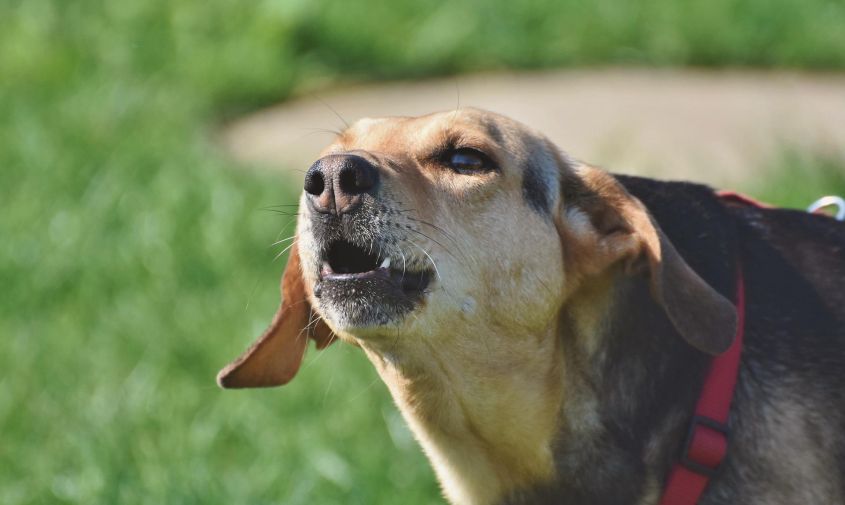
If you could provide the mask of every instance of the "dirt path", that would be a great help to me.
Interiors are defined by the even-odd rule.
[[[224,144],[238,159],[264,166],[306,169],[323,146],[329,142],[332,135],[318,130],[342,128],[342,123],[325,104],[329,105],[348,121],[367,116],[420,114],[457,107],[459,90],[461,106],[472,105],[507,114],[545,132],[557,145],[571,154],[614,171],[702,181],[719,186],[732,186],[748,177],[761,175],[769,161],[776,158],[783,148],[820,151],[845,158],[845,75],[817,75],[772,73],[618,70],[564,71],[546,73],[478,75],[431,81],[390,83],[345,89],[281,104],[234,122],[223,133]]]

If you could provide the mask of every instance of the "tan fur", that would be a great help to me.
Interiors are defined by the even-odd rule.
[[[385,167],[386,190],[406,208],[416,209],[419,218],[444,228],[455,240],[439,239],[452,252],[419,236],[417,245],[429,252],[439,271],[438,287],[422,308],[400,325],[402,337],[397,343],[395,327],[351,333],[342,328],[332,327],[342,338],[362,346],[388,387],[432,463],[446,495],[455,504],[489,504],[511,491],[553,478],[552,445],[558,426],[562,381],[561,361],[555,321],[563,297],[563,265],[559,239],[551,224],[527,207],[513,204],[521,198],[521,163],[531,152],[524,145],[525,128],[504,120],[501,130],[508,135],[500,146],[479,125],[480,111],[469,110],[417,118],[397,118],[359,121],[322,154],[351,151],[364,152]],[[502,173],[467,178],[421,162],[431,149],[451,137],[495,155],[503,167]],[[308,220],[302,217],[298,232],[308,250]],[[303,264],[314,260],[303,254]]]
[[[401,342],[382,341],[378,335],[352,336],[338,328],[340,334],[362,346],[384,380],[432,462],[446,494],[453,503],[477,504],[491,503],[509,491],[554,477],[551,445],[557,429],[557,414],[560,404],[560,361],[552,321],[561,302],[562,260],[553,234],[546,233],[541,218],[527,208],[516,208],[512,202],[519,195],[521,180],[517,162],[476,127],[474,111],[458,115],[447,113],[436,117],[357,123],[345,134],[343,149],[355,148],[396,163],[397,178],[390,178],[390,192],[424,219],[452,232],[457,243],[446,242],[455,258],[434,244],[421,244],[432,256],[438,268],[440,289],[420,312],[406,322]],[[450,134],[459,136],[462,143],[504,156],[502,180],[490,185],[493,176],[468,178],[426,166],[408,167],[415,154],[420,157]],[[508,239],[498,234],[490,230],[508,231]],[[462,307],[461,311],[450,310],[455,305]],[[503,242],[512,250],[502,250]]]

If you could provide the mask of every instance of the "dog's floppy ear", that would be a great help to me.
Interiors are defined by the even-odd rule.
[[[622,261],[626,272],[633,273],[644,259],[648,266],[653,297],[660,304],[679,333],[694,347],[713,355],[722,353],[730,347],[736,332],[737,314],[733,304],[704,281],[683,259],[640,201],[628,193],[612,175],[597,169],[583,166],[563,175],[563,197],[560,227],[565,250],[571,251],[566,242],[571,240],[577,243],[573,261],[579,263],[573,268],[586,268],[586,275],[597,274]]]
[[[219,385],[224,388],[266,387],[284,385],[294,377],[300,366],[306,350],[309,336],[317,342],[317,348],[321,349],[333,342],[334,336],[323,320],[313,313],[307,298],[302,274],[297,246],[293,245],[281,283],[282,302],[269,327],[249,349],[218,373],[217,380]]]

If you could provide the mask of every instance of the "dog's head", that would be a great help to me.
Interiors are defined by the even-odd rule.
[[[296,238],[282,283],[283,303],[270,328],[248,352],[221,372],[219,380],[224,387],[272,386],[285,383],[295,375],[310,336],[323,348],[337,337],[393,356],[432,347],[452,349],[458,354],[491,347],[506,350],[520,345],[521,336],[544,335],[576,291],[612,271],[622,275],[649,275],[653,295],[680,333],[692,345],[713,355],[727,349],[733,336],[736,317],[733,306],[690,269],[641,204],[608,173],[569,161],[545,137],[508,118],[472,108],[423,116],[361,119],[337,138],[306,173]],[[490,342],[490,334],[506,336]]]

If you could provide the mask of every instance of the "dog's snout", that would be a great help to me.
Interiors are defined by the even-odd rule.
[[[305,176],[304,189],[314,209],[319,212],[336,214],[340,215],[351,212],[357,208],[363,194],[371,193],[378,185],[379,173],[376,167],[363,157],[355,155],[331,155],[320,159],[311,166]]]

